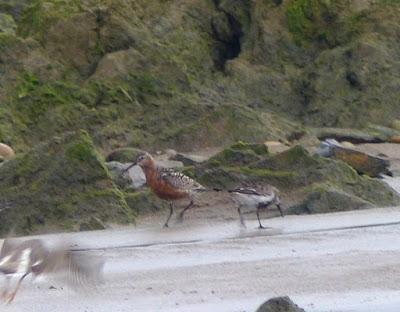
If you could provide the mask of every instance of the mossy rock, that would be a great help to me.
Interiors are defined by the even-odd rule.
[[[377,157],[371,156],[367,154],[357,151],[350,149],[337,147],[333,149],[333,157],[341,160],[345,162],[362,174],[366,174],[372,177],[378,177],[382,174],[390,174],[389,168],[390,164],[388,160]]]
[[[209,160],[209,163],[216,166],[220,165],[225,167],[232,166],[242,165],[250,163],[255,162],[262,159],[262,156],[268,155],[268,151],[267,147],[263,144],[249,143],[238,141],[229,147],[225,149],[221,152],[214,156]]]
[[[226,145],[239,140],[265,141],[282,139],[298,128],[297,122],[314,126],[362,127],[371,122],[385,124],[398,117],[399,80],[398,41],[393,40],[399,31],[399,4],[395,1],[385,1],[385,6],[377,5],[361,12],[354,12],[351,8],[353,1],[279,0],[256,1],[242,0],[196,1],[152,1],[11,0],[0,2],[0,11],[13,16],[18,25],[17,36],[0,33],[0,101],[0,140],[10,143],[19,151],[27,151],[30,146],[49,139],[52,135],[83,128],[89,132],[97,145],[105,152],[121,146],[137,146],[148,149],[173,148],[184,151],[205,147]],[[224,69],[217,66],[216,54],[223,59]]]
[[[87,223],[89,226],[95,218],[105,223],[128,223],[134,221],[134,214],[128,206],[121,191],[117,189],[110,176],[102,158],[96,150],[89,135],[83,131],[78,131],[55,137],[46,143],[39,144],[27,153],[18,155],[0,167],[0,195],[1,199],[0,222],[0,234],[7,234],[13,227],[18,234],[42,233],[55,230],[60,231],[71,231],[78,230],[81,224]]]
[[[131,163],[135,161],[136,161],[137,157],[142,154],[144,153],[144,151],[140,149],[128,147],[124,147],[126,148],[119,148],[113,151],[106,157],[106,161],[108,162],[115,161],[122,163]]]
[[[311,131],[321,140],[330,139],[334,139],[338,141],[346,141],[351,142],[356,144],[361,143],[378,143],[387,142],[389,138],[395,135],[399,135],[400,133],[393,129],[385,127],[373,125],[371,125],[363,129],[334,128],[316,128]]]
[[[157,211],[164,207],[162,203],[151,191],[148,190],[140,192],[126,192],[125,197],[128,205],[135,213],[140,215]]]
[[[300,145],[297,145],[292,148],[264,159],[264,160],[257,163],[254,167],[261,168],[267,168],[277,170],[291,170],[306,169],[317,165],[318,161],[315,157],[311,156],[309,152],[305,148]]]
[[[106,228],[106,226],[99,218],[95,217],[90,217],[88,221],[82,222],[79,227],[79,230],[82,231],[98,230],[102,230]]]
[[[284,196],[295,198],[292,212],[325,212],[363,208],[375,206],[379,207],[396,205],[400,203],[400,197],[390,187],[380,180],[360,175],[352,168],[343,161],[312,155],[301,146],[296,146],[288,150],[278,154],[271,155],[265,154],[259,158],[255,157],[240,158],[240,162],[232,162],[230,166],[225,166],[219,161],[212,159],[199,165],[185,168],[184,172],[210,188],[225,189],[242,186],[258,186],[271,184],[279,188]],[[333,206],[328,206],[331,200]],[[224,151],[218,155],[225,155]],[[231,151],[230,147],[225,151]]]
[[[282,183],[281,186],[287,192],[298,190],[305,195],[313,191],[309,188],[316,183],[320,183],[328,185],[356,197],[369,202],[378,207],[395,205],[400,202],[400,197],[387,184],[380,180],[360,175],[351,167],[343,161],[312,155],[299,145],[289,150],[273,156],[254,165],[257,168],[263,168],[271,170],[286,170],[293,173],[292,177],[287,184]]]
[[[372,203],[354,195],[349,194],[342,190],[337,189],[328,185],[320,184],[312,186],[305,200],[298,206],[291,207],[291,212],[296,213],[322,213],[344,211],[370,208],[374,206]]]

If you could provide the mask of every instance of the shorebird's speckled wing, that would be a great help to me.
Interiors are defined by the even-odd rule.
[[[160,172],[160,177],[174,188],[179,189],[185,191],[198,191],[205,190],[205,188],[200,184],[191,178],[183,174],[184,173],[177,172],[171,169],[165,168],[159,168]]]
[[[249,195],[264,196],[275,196],[279,197],[280,193],[278,189],[276,187],[270,186],[269,186],[267,190],[261,192],[256,190],[257,189],[246,187],[242,188],[238,188],[230,190],[228,191],[231,193],[237,193]]]

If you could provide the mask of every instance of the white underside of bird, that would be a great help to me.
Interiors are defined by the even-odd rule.
[[[234,200],[238,202],[241,206],[251,208],[256,208],[260,205],[267,205],[271,203],[271,204],[275,201],[276,195],[274,194],[254,195],[256,194],[245,194],[238,192],[232,192]]]

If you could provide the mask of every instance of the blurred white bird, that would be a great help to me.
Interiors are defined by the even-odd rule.
[[[0,273],[4,274],[6,278],[6,284],[1,294],[1,298],[9,303],[13,301],[23,279],[31,273],[34,277],[42,274],[59,273],[67,273],[68,280],[75,286],[93,285],[101,280],[102,270],[103,265],[102,261],[92,261],[84,255],[80,255],[62,246],[52,249],[48,249],[41,239],[33,239],[22,241],[8,238],[4,240],[2,248],[0,252]],[[18,280],[14,290],[11,291],[11,279],[18,276]]]

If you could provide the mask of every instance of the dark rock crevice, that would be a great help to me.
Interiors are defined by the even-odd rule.
[[[225,69],[225,65],[227,61],[238,57],[242,50],[242,38],[244,34],[243,30],[243,26],[241,22],[232,14],[222,9],[219,5],[219,1],[214,1],[215,6],[218,12],[212,19],[212,27],[213,35],[217,43],[213,59],[214,59],[215,69],[222,71]]]

